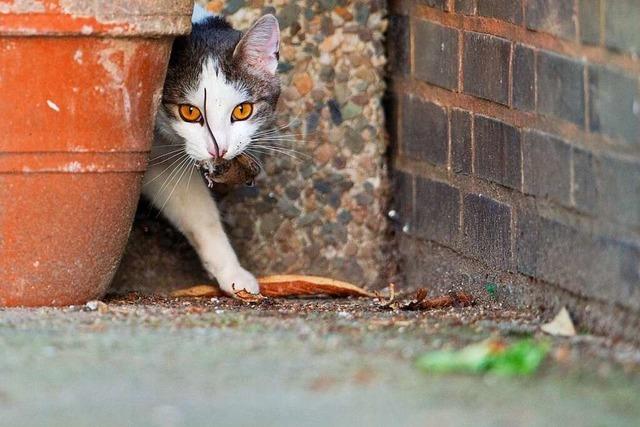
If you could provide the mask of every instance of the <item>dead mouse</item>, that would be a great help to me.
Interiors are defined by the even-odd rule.
[[[208,161],[200,162],[196,165],[204,170],[204,177],[209,188],[213,188],[216,183],[220,184],[235,185],[244,184],[252,186],[256,177],[260,172],[260,167],[256,161],[244,154],[240,154],[233,159],[229,160],[218,158]]]

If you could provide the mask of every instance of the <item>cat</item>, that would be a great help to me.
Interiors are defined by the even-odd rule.
[[[222,18],[208,14],[197,5],[192,18],[192,34],[175,39],[170,59],[161,102],[156,119],[150,166],[143,180],[143,193],[192,244],[209,276],[216,279],[221,289],[232,296],[241,289],[258,294],[260,286],[254,276],[242,267],[224,231],[216,204],[203,180],[196,169],[197,164],[221,159],[229,160],[243,153],[251,143],[254,137],[266,131],[275,121],[275,111],[280,92],[280,81],[276,73],[279,58],[280,32],[277,19],[271,14],[262,16],[244,34],[234,29]]]

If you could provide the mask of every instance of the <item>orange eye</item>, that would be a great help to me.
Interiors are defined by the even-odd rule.
[[[232,113],[232,121],[242,121],[248,119],[251,115],[253,111],[253,103],[245,102],[240,104],[235,107]]]
[[[192,105],[187,104],[183,104],[179,106],[179,113],[181,118],[185,121],[191,123],[199,122],[202,117],[201,111],[196,107]]]

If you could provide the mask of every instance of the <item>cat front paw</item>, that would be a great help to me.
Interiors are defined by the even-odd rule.
[[[224,292],[235,297],[235,293],[244,290],[252,294],[257,294],[260,292],[259,283],[253,275],[242,267],[238,266],[239,267],[222,272],[216,276],[220,287]]]

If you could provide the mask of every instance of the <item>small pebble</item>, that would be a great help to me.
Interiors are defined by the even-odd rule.
[[[104,313],[108,312],[108,305],[101,301],[95,300],[91,300],[85,304],[85,308],[89,311],[97,311],[100,313]]]

